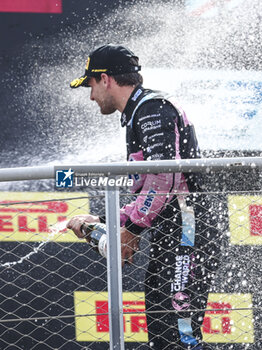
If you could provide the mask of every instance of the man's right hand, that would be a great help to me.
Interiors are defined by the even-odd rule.
[[[90,224],[95,223],[99,223],[100,221],[99,217],[92,215],[88,214],[86,215],[78,215],[71,218],[67,224],[67,228],[72,229],[75,234],[78,238],[82,239],[84,238],[84,234],[81,231],[81,227],[83,223],[87,223]]]

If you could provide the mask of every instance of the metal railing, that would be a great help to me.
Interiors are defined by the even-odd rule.
[[[76,173],[98,174],[102,176],[127,175],[129,174],[156,173],[195,172],[212,172],[228,169],[228,170],[239,169],[245,170],[248,169],[262,169],[262,157],[237,157],[235,158],[212,158],[190,159],[172,160],[150,161],[128,162],[100,163],[98,164],[94,163],[87,165],[78,165],[44,166],[27,167],[7,168],[0,169],[0,182],[11,181],[31,180],[44,179],[54,179],[56,168],[62,169],[73,168]]]
[[[150,161],[102,164],[92,164],[83,166],[73,165],[31,167],[3,169],[0,169],[0,182],[44,179],[55,179],[55,173],[56,169],[66,169],[70,168],[74,170],[75,174],[86,174],[90,176],[97,174],[108,177],[113,178],[118,175],[154,173],[197,172],[202,172],[208,174],[217,172],[223,170],[258,170],[262,169],[262,157],[247,158],[196,159],[184,160]],[[122,290],[121,247],[119,221],[119,193],[118,188],[110,186],[105,190],[106,196],[105,200],[106,206],[107,227],[108,241],[107,269],[108,283],[108,299],[109,303],[108,307],[109,319],[110,347],[113,350],[124,349],[123,320],[124,313],[123,309]],[[2,320],[5,322],[15,321],[12,318]],[[212,311],[217,311],[213,307]]]

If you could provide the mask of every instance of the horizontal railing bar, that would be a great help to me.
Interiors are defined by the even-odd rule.
[[[34,321],[61,319],[86,317],[96,317],[98,314],[96,313],[92,313],[88,314],[78,314],[62,315],[37,317],[22,318],[4,319],[0,320],[0,324],[5,323],[15,322]],[[184,310],[182,311],[186,313],[209,312],[213,312],[222,313],[238,311],[247,311],[262,310],[262,307],[257,306],[259,307],[255,307],[245,308],[246,307],[238,308],[234,308],[212,309],[192,309]],[[144,310],[142,311],[133,311],[123,312],[124,315],[148,314],[161,313],[163,314],[168,312],[169,313],[178,313],[177,310],[160,310],[148,311]],[[100,316],[107,316],[110,314],[108,313],[99,313],[99,317]]]
[[[149,173],[190,172],[202,172],[219,171],[225,169],[232,170],[239,169],[243,170],[252,169],[262,169],[262,157],[237,157],[235,158],[211,158],[191,159],[169,160],[142,161],[136,162],[128,162],[98,163],[93,163],[86,165],[69,165],[45,166],[6,168],[0,169],[0,182],[11,181],[49,179],[54,179],[56,169],[62,170],[71,168],[74,172],[75,176],[114,176],[121,175]]]
[[[0,180],[1,182],[10,181],[33,180],[48,179],[54,179],[55,177],[55,170],[54,166],[37,166],[33,167],[24,167],[8,168],[4,168],[0,169]]]

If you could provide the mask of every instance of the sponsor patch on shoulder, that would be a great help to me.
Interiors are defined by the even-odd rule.
[[[142,91],[141,89],[138,89],[134,96],[132,98],[133,101],[136,101],[139,96],[141,95]]]

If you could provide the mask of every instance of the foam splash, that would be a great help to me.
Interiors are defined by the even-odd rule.
[[[15,153],[6,155],[6,165],[11,158],[23,165],[31,164],[36,165],[51,161],[59,163],[73,162],[80,164],[96,161],[119,161],[125,158],[125,145],[120,139],[119,116],[102,116],[97,105],[89,100],[89,89],[77,89],[73,91],[69,87],[70,81],[83,71],[88,53],[96,47],[108,42],[125,44],[139,55],[143,74],[146,78],[147,70],[153,68],[151,76],[147,80],[146,86],[173,92],[180,98],[182,106],[192,113],[191,121],[200,125],[197,131],[201,148],[216,149],[255,150],[259,149],[258,140],[248,129],[259,130],[260,125],[255,124],[262,118],[253,121],[252,115],[256,114],[256,109],[248,110],[246,114],[250,120],[237,118],[242,112],[239,108],[245,109],[246,100],[252,89],[241,87],[235,91],[233,85],[230,93],[238,93],[240,104],[228,101],[228,85],[223,89],[212,91],[212,82],[216,83],[215,75],[219,76],[220,80],[228,79],[228,72],[239,73],[236,81],[242,81],[246,71],[251,70],[261,71],[261,21],[259,15],[262,9],[262,2],[258,0],[214,1],[220,9],[219,14],[210,18],[190,15],[190,4],[194,1],[187,1],[187,8],[175,6],[174,1],[161,2],[153,0],[148,7],[148,1],[131,2],[129,6],[121,7],[107,14],[101,22],[76,30],[65,29],[62,33],[44,38],[37,42],[29,42],[25,47],[20,60],[25,75],[24,79],[18,79],[11,71],[7,81],[15,80],[23,94],[14,97],[14,108],[21,119],[34,127],[29,136],[15,139]],[[210,79],[211,85],[202,84],[200,79],[191,86],[189,77],[197,74],[205,80]],[[187,82],[178,86],[179,75]],[[197,100],[190,97],[196,92],[201,98]],[[198,1],[198,8],[207,1]],[[36,45],[38,54],[31,53]],[[182,76],[183,70],[187,70],[187,76]],[[41,95],[41,104],[31,102],[38,101]],[[224,107],[229,105],[234,109],[230,110]],[[220,134],[216,144],[217,130]],[[210,92],[216,93],[209,99]],[[218,124],[224,128],[213,127]]]
[[[9,268],[14,266],[18,264],[22,264],[24,261],[29,260],[32,256],[33,255],[39,253],[44,246],[49,242],[57,235],[61,232],[65,230],[67,226],[68,220],[64,220],[64,221],[59,222],[49,227],[49,231],[46,240],[40,243],[37,247],[33,247],[31,252],[22,257],[15,261],[9,262],[4,263],[0,264],[0,267],[5,267]]]

